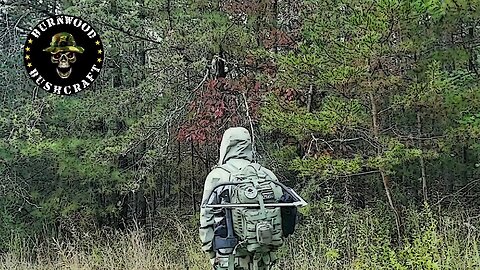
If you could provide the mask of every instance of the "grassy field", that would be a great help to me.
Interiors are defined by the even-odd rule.
[[[324,208],[317,212],[312,212],[310,217],[303,220],[295,234],[279,252],[281,258],[275,269],[293,269],[297,270],[318,269],[480,269],[479,236],[476,218],[469,217],[465,211],[457,211],[451,215],[436,215],[427,209],[405,212],[402,244],[398,244],[396,232],[388,212],[369,210],[346,211]],[[173,219],[157,230],[159,235],[152,241],[147,241],[147,236],[140,230],[126,232],[104,233],[93,236],[85,233],[75,240],[67,241],[59,241],[53,238],[46,241],[38,241],[22,239],[12,238],[11,251],[0,256],[0,269],[30,269],[35,270],[50,269],[181,269],[202,270],[209,269],[208,261],[200,249],[194,221],[188,222]]]

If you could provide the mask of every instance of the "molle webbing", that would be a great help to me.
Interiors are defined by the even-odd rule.
[[[259,164],[251,163],[239,170],[228,164],[221,165],[222,169],[230,173],[230,181],[245,182],[232,187],[231,193],[232,199],[232,203],[245,204],[259,204],[261,208],[249,208],[239,207],[232,210],[235,234],[240,238],[241,246],[236,250],[244,250],[251,253],[268,253],[276,250],[283,244],[282,231],[281,211],[279,207],[273,208],[265,208],[264,203],[276,203],[283,194],[282,188],[273,183],[271,178],[262,168]]]

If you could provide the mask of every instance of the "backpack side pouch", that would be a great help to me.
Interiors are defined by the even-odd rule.
[[[297,207],[293,206],[288,206],[290,207],[281,207],[282,228],[283,234],[284,237],[288,237],[290,235],[294,232],[297,221]],[[295,201],[293,197],[290,194],[286,193],[282,195],[283,196],[279,199],[279,203],[291,203]]]

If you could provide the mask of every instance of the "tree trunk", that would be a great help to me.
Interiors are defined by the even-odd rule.
[[[476,64],[477,60],[477,57],[476,52],[472,44],[474,40],[474,27],[472,26],[468,28],[468,43],[470,47],[469,50],[469,70],[473,72],[478,76],[479,75]]]
[[[400,217],[398,211],[395,206],[391,195],[390,186],[389,188],[390,177],[388,176],[383,168],[379,168],[388,202],[390,207],[394,213],[395,217],[396,226],[397,230],[398,242],[401,246],[402,242],[401,241],[400,222]],[[376,102],[372,91],[369,94],[371,104],[373,128],[374,137],[378,142],[380,130],[378,121],[378,110]],[[381,156],[381,149],[378,149],[377,155]]]
[[[177,173],[177,181],[178,185],[177,194],[177,208],[181,209],[182,191],[181,193],[182,182],[182,178],[180,166],[181,160],[181,146],[179,141],[178,143],[178,148]]]
[[[424,202],[427,202],[428,197],[427,194],[427,189],[426,172],[424,159],[423,154],[423,152],[419,159],[420,161],[421,172],[422,186],[423,196]],[[420,139],[422,135],[422,127],[420,114],[421,113],[417,112],[417,135]],[[423,150],[422,149],[422,142],[419,138],[418,143],[419,149]]]
[[[194,160],[194,153],[193,146],[194,148],[193,141],[191,141],[191,183],[192,209],[192,215],[195,216],[196,212],[196,208],[195,191],[195,179]]]
[[[312,106],[313,90],[313,86],[311,83],[310,85],[307,98],[307,110],[308,112],[312,112]]]
[[[273,26],[274,32],[273,30],[274,36],[274,53],[277,53],[278,51],[278,18],[279,14],[278,7],[278,0],[273,0],[273,18],[272,24],[273,22]]]

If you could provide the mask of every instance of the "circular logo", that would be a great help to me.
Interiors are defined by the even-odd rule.
[[[24,48],[24,63],[29,77],[39,86],[48,92],[60,95],[69,95],[77,93],[89,87],[95,80],[98,76],[103,65],[104,57],[104,52],[102,43],[98,34],[90,24],[80,18],[68,15],[58,15],[44,20],[37,25],[30,33],[27,38]]]

